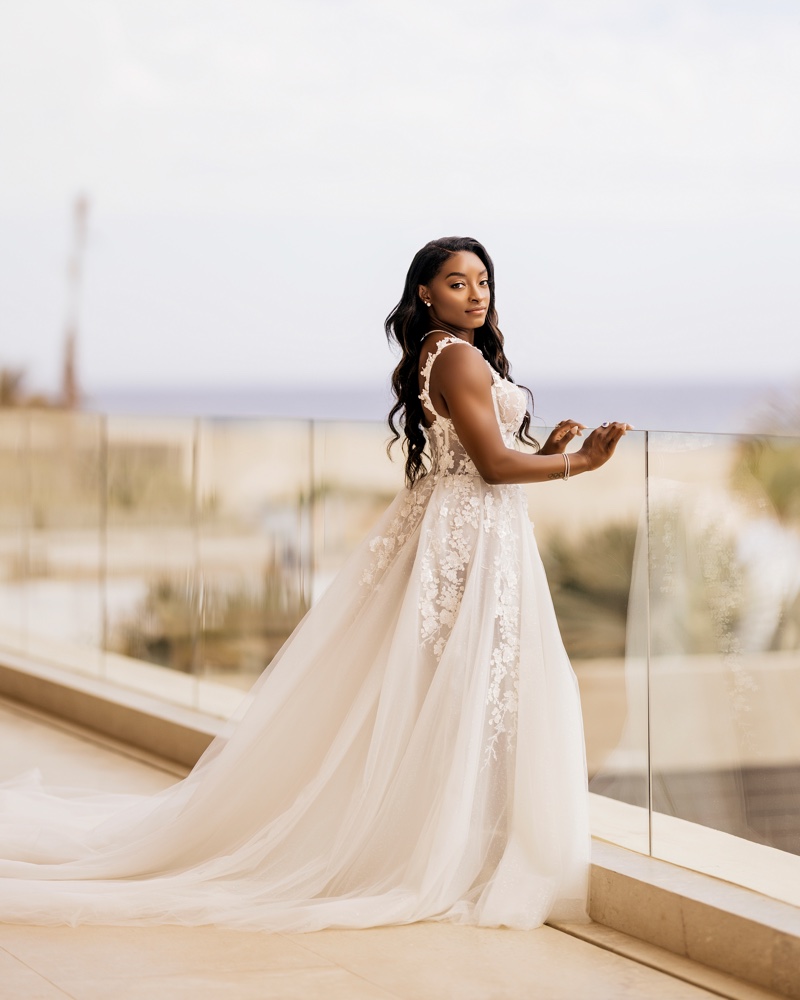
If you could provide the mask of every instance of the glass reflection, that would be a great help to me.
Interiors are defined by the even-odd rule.
[[[729,878],[786,898],[786,871],[772,877],[775,850],[800,855],[800,734],[795,718],[800,692],[800,443],[796,439],[652,434],[650,450],[650,508],[651,732],[654,854]],[[737,837],[756,845],[744,859]],[[789,881],[798,885],[799,859]]]
[[[17,651],[24,651],[26,643],[26,591],[28,583],[28,528],[29,514],[27,445],[28,425],[26,412],[9,410],[0,413],[0,534],[0,646]]]
[[[365,538],[403,484],[404,474],[401,449],[397,446],[393,451],[394,462],[386,455],[386,445],[389,435],[387,425],[374,423],[318,422],[314,426],[313,499],[313,560],[312,599],[318,599],[356,545]]]
[[[197,670],[206,683],[200,686],[201,708],[227,715],[239,698],[222,686],[246,691],[280,648],[309,606],[311,425],[304,421],[274,421],[264,422],[205,422],[200,425],[197,456],[197,497],[199,613]]]
[[[54,661],[80,672],[97,673],[101,668],[103,578],[101,534],[102,514],[102,418],[92,415],[31,410],[27,416],[28,543],[25,593],[28,653],[47,661]]]
[[[105,504],[106,508],[105,669],[108,677],[121,685],[145,690],[169,701],[196,704],[196,693],[193,674],[196,668],[198,632],[198,585],[196,562],[195,488],[196,466],[196,426],[193,420],[123,417],[108,417],[107,425]]]
[[[645,434],[633,431],[623,439],[611,464],[598,471],[568,481],[528,485],[529,506],[564,642],[579,682],[584,715],[593,827],[595,834],[644,853],[649,849],[648,812],[647,680],[646,664],[647,548],[645,489]],[[543,441],[548,432],[545,428],[539,435]]]

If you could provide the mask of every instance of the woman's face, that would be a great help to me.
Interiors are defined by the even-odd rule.
[[[419,293],[422,301],[431,303],[429,310],[432,320],[463,330],[475,330],[483,325],[490,302],[490,292],[487,269],[481,259],[473,252],[458,252],[449,257],[429,284],[419,286]]]

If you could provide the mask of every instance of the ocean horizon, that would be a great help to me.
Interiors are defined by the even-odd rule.
[[[742,433],[763,430],[766,408],[800,398],[800,384],[787,381],[650,382],[646,383],[604,382],[583,383],[543,382],[535,384],[521,380],[532,388],[534,397],[534,426],[548,427],[565,418],[577,419],[591,427],[607,420],[626,420],[640,430],[691,431],[710,433]],[[393,400],[388,386],[337,386],[309,384],[299,387],[264,385],[238,386],[112,387],[86,392],[84,410],[109,414],[198,418],[224,420],[271,418],[355,421],[385,421]]]

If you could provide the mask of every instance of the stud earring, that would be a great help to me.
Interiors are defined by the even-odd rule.
[[[425,304],[428,307],[432,306],[430,301],[426,301]]]

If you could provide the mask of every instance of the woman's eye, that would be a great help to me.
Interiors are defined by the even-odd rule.
[[[451,288],[456,288],[463,287],[464,283],[462,282],[456,282],[451,285]]]

